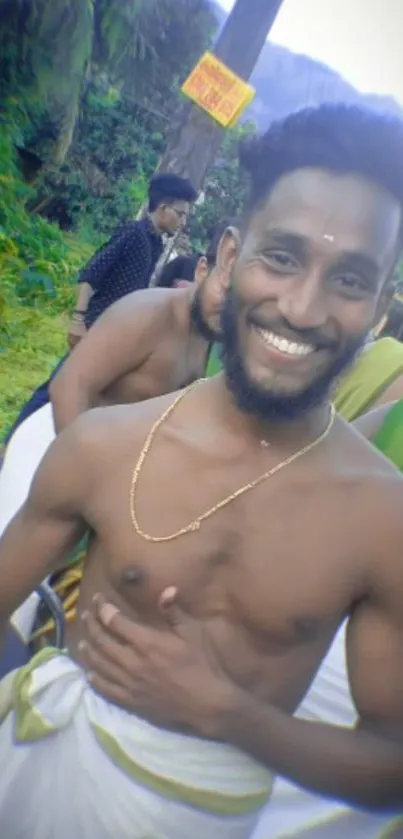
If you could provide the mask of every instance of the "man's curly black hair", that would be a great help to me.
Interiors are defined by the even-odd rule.
[[[168,172],[166,173],[159,173],[152,178],[149,184],[148,195],[149,212],[154,212],[162,204],[171,204],[179,200],[191,203],[195,202],[197,196],[197,192],[188,179],[184,178],[173,173]]]
[[[250,192],[246,212],[247,218],[263,203],[278,180],[283,176],[301,168],[319,168],[342,174],[354,173],[373,181],[385,188],[401,203],[403,212],[403,121],[359,107],[342,104],[327,104],[316,108],[309,108],[293,114],[281,122],[273,124],[263,136],[248,140],[240,147],[240,162],[250,181]]]

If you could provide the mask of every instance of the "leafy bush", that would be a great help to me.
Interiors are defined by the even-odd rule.
[[[31,209],[38,210],[49,219],[59,221],[62,226],[78,233],[79,237],[98,244],[100,238],[109,237],[119,222],[135,217],[146,199],[148,181],[155,169],[164,147],[164,139],[159,130],[162,122],[146,109],[134,104],[128,97],[121,98],[118,92],[101,81],[91,84],[82,103],[81,117],[77,126],[73,144],[62,166],[48,166],[36,186],[35,198],[30,205]]]

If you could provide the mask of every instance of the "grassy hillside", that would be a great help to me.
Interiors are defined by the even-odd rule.
[[[2,315],[0,329],[0,429],[1,437],[15,418],[21,406],[35,388],[45,379],[66,350],[66,335],[67,315],[60,312],[60,306],[52,299],[40,305],[28,306],[22,304],[18,299],[10,300],[10,296],[6,307],[2,306],[3,281],[0,277],[0,311]],[[67,263],[71,268],[71,276],[73,280],[79,267],[86,262],[91,255],[92,249],[89,245],[76,246],[71,251],[67,250]],[[74,299],[74,288],[69,280],[67,286],[66,313]]]
[[[80,268],[90,257],[93,247],[64,234],[55,226],[27,212],[26,205],[31,191],[23,184],[16,164],[11,139],[3,135],[0,141],[0,434],[3,434],[32,390],[46,377],[65,349],[65,332],[66,314],[73,304],[75,292],[75,279]]]

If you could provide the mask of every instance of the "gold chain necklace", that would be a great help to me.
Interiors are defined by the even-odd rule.
[[[156,435],[160,427],[170,415],[183,398],[195,388],[204,379],[200,379],[181,392],[153,425],[147,437],[138,459],[137,463],[133,471],[130,492],[130,513],[133,526],[137,535],[150,542],[158,543],[171,541],[181,536],[198,530],[203,522],[241,496],[275,475],[281,470],[312,450],[326,439],[333,426],[335,415],[335,408],[331,405],[330,418],[324,431],[315,439],[266,472],[247,484],[241,487],[199,516],[186,526],[167,536],[155,537],[142,530],[139,524],[135,508],[136,494],[140,474],[145,461]]]

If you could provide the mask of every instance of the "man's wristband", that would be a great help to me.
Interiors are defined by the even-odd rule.
[[[75,309],[73,312],[73,314],[85,315],[86,314],[86,310]]]

